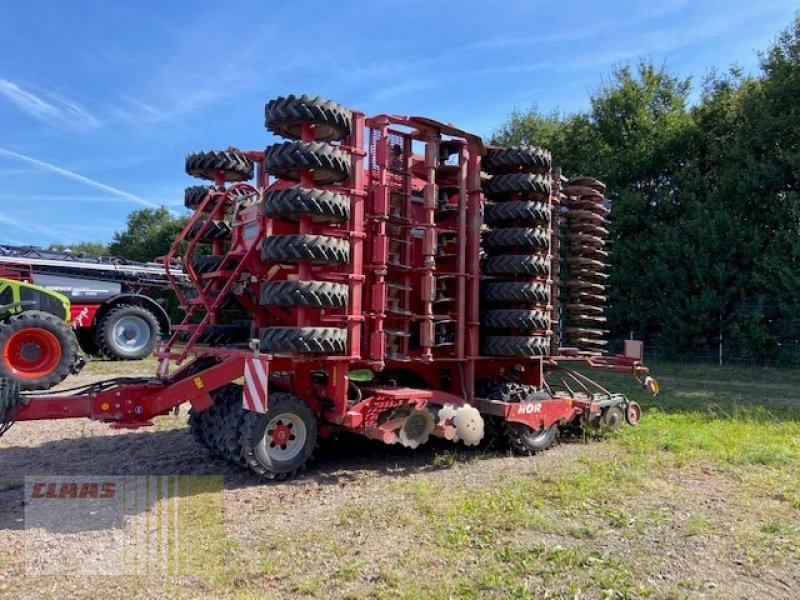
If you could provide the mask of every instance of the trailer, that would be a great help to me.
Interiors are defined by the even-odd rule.
[[[162,263],[186,316],[156,353],[158,368],[153,378],[109,380],[66,393],[23,395],[7,382],[0,385],[0,423],[38,419],[91,418],[124,428],[140,427],[188,402],[189,424],[196,439],[213,453],[268,479],[285,479],[304,467],[316,452],[318,440],[344,431],[415,449],[433,436],[472,447],[493,436],[517,453],[530,455],[549,448],[561,430],[635,425],[640,419],[639,404],[598,384],[577,366],[628,374],[655,393],[658,387],[641,361],[641,345],[629,344],[625,355],[611,356],[604,351],[604,201],[600,182],[592,178],[563,179],[547,151],[536,147],[494,148],[469,132],[429,118],[384,114],[371,116],[316,97],[290,95],[270,101],[265,108],[267,130],[288,139],[258,151],[228,150],[189,154],[185,171],[212,184],[187,188],[185,202],[194,212]],[[172,265],[179,260],[192,287],[188,294]],[[231,235],[220,240],[221,228]]]
[[[90,355],[102,355],[113,360],[138,360],[151,355],[159,339],[169,334],[170,322],[166,301],[155,297],[171,288],[162,264],[133,261],[116,257],[97,256],[74,252],[46,250],[36,247],[0,245],[0,267],[8,271],[15,271],[31,282],[67,296],[71,304],[70,318],[82,350]],[[188,279],[177,269],[173,269],[175,280],[188,285]]]

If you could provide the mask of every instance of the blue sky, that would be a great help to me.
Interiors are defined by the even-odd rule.
[[[515,106],[572,111],[588,107],[588,95],[616,65],[648,56],[698,83],[710,66],[725,68],[735,62],[749,71],[757,69],[757,56],[793,18],[797,0],[665,0],[646,3],[634,0],[500,1],[495,2],[416,0],[252,2],[166,1],[109,2],[103,1],[0,2],[0,243],[46,245],[53,242],[108,241],[133,209],[163,204],[182,214],[183,187],[199,183],[182,172],[186,152],[234,146],[259,149],[276,140],[263,128],[263,104],[269,98],[290,93],[319,94],[370,114],[389,113],[431,116],[488,137]]]

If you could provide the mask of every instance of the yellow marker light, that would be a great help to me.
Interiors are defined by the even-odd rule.
[[[204,387],[204,383],[201,377],[195,377],[193,381],[197,389],[201,389]]]
[[[104,402],[100,405],[100,409],[105,412],[106,411],[108,411],[110,407],[110,404],[106,402]]]

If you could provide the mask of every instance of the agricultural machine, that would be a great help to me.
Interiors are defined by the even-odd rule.
[[[102,355],[113,360],[138,360],[151,355],[160,337],[169,333],[170,321],[164,302],[157,299],[158,295],[171,288],[162,265],[87,254],[44,250],[40,248],[0,245],[0,268],[20,274],[33,283],[64,294],[71,302],[70,321],[74,328],[81,348],[89,355]],[[177,270],[172,278],[177,282],[189,283],[184,275]]]
[[[622,357],[604,353],[603,307],[606,205],[601,182],[591,178],[565,179],[551,163],[550,152],[534,147],[487,148],[478,136],[432,119],[384,114],[371,117],[319,98],[287,95],[266,104],[266,129],[286,139],[261,151],[226,150],[191,154],[186,158],[186,173],[213,183],[186,189],[186,205],[194,211],[163,263],[186,315],[157,353],[158,371],[154,378],[109,380],[68,394],[19,395],[10,383],[0,386],[3,421],[87,417],[123,427],[141,427],[188,401],[192,433],[213,453],[269,479],[283,479],[305,467],[321,439],[343,431],[415,449],[433,436],[470,446],[495,435],[518,453],[532,454],[550,447],[561,428],[617,427],[625,420],[635,425],[641,416],[638,404],[599,385],[574,365],[630,374],[655,391],[634,343]],[[171,266],[180,255],[193,290],[186,294]]]

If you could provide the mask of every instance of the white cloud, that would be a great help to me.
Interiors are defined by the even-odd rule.
[[[0,95],[26,113],[39,120],[50,124],[82,128],[92,128],[97,127],[102,123],[84,108],[73,101],[54,93],[50,93],[51,102],[29,91],[23,89],[15,83],[4,79],[0,79]]]

